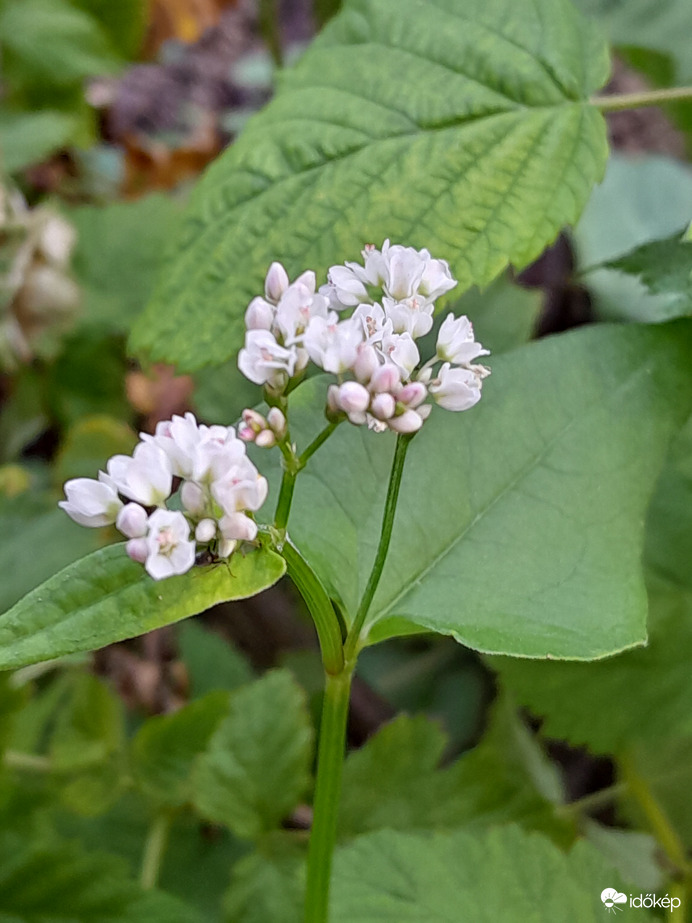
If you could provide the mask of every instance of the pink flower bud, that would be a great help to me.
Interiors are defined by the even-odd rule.
[[[277,407],[272,407],[267,414],[267,424],[279,440],[285,436],[287,426],[285,417],[282,411]]]
[[[347,381],[339,387],[338,394],[338,403],[341,409],[348,414],[355,413],[362,413],[368,408],[370,401],[370,394],[366,388],[357,382],[351,381]]]
[[[268,301],[277,304],[283,294],[289,285],[289,278],[282,264],[278,262],[273,262],[268,270],[265,281],[265,295]]]
[[[199,543],[206,544],[216,537],[216,521],[207,517],[199,522],[195,530],[195,538]]]
[[[270,330],[274,319],[275,312],[273,306],[259,296],[252,300],[247,309],[245,315],[245,325],[247,330]]]
[[[388,420],[389,428],[398,433],[405,434],[413,433],[419,430],[423,424],[423,418],[414,410],[406,410],[403,414],[394,417]]]
[[[392,364],[386,364],[379,367],[372,376],[369,386],[371,392],[375,393],[382,392],[393,392],[401,382],[400,373],[398,369]]]
[[[126,552],[133,561],[143,564],[146,560],[148,556],[148,546],[146,538],[133,538],[126,543]]]
[[[257,434],[255,430],[250,426],[245,424],[241,424],[238,428],[237,433],[238,437],[245,442],[254,442]]]
[[[137,503],[131,502],[122,508],[118,514],[116,521],[116,526],[120,532],[128,538],[132,539],[141,538],[147,534],[148,526],[148,515],[145,509]]]
[[[424,401],[427,396],[427,390],[424,384],[418,380],[405,385],[397,395],[397,400],[403,404],[410,408],[415,408]]]
[[[276,445],[276,436],[271,430],[267,429],[257,434],[255,441],[256,445],[261,448],[270,448]]]
[[[382,393],[376,395],[372,400],[370,407],[370,412],[376,417],[381,420],[387,420],[394,415],[396,407],[396,402],[393,396],[388,393]]]

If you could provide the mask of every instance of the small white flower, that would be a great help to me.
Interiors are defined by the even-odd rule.
[[[452,411],[460,411],[467,410],[478,402],[481,396],[482,379],[489,372],[481,366],[476,366],[469,368],[452,368],[449,363],[445,363],[440,369],[436,377],[428,384],[428,389],[437,403],[445,409]]]
[[[276,305],[289,285],[289,278],[283,265],[278,262],[273,262],[270,266],[265,279],[265,293],[266,299]]]
[[[480,343],[475,341],[472,324],[466,316],[455,318],[453,314],[449,314],[441,325],[438,335],[436,350],[438,357],[444,361],[459,365],[466,365],[482,355],[489,355],[489,351],[483,348]]]
[[[381,349],[384,356],[399,369],[404,377],[408,377],[419,362],[420,356],[418,349],[410,334],[393,334],[383,338]]]
[[[148,528],[148,515],[145,509],[140,505],[131,501],[121,509],[116,520],[116,526],[119,531],[129,539],[142,538],[147,534]]]
[[[252,541],[256,538],[257,532],[257,526],[255,522],[241,512],[228,513],[222,517],[219,523],[220,530],[224,539],[238,541]]]
[[[148,554],[145,563],[146,571],[156,580],[187,572],[195,563],[195,542],[189,539],[190,527],[182,512],[157,509],[149,519],[149,531],[147,541]]]
[[[439,259],[433,259],[427,249],[419,251],[425,260],[424,271],[418,288],[419,294],[423,295],[430,303],[456,286],[457,282],[451,274],[447,261]]]
[[[287,347],[299,341],[313,316],[327,317],[328,307],[326,299],[319,295],[315,295],[305,284],[296,281],[284,293],[276,309],[273,331]]]
[[[78,524],[89,527],[103,527],[114,523],[123,505],[110,478],[100,473],[99,480],[87,478],[78,478],[69,480],[65,483],[64,488],[67,499],[59,502],[59,506]]]
[[[133,456],[116,455],[109,460],[107,470],[119,492],[130,499],[147,506],[162,506],[171,493],[172,479],[171,463],[168,456],[155,442],[141,442],[135,449]]]
[[[415,339],[425,335],[429,332],[433,324],[433,302],[427,302],[421,298],[414,296],[404,301],[396,302],[389,298],[385,297],[383,303],[387,317],[392,323],[393,332],[399,334],[407,333]]]
[[[384,284],[384,289],[387,295],[396,301],[402,301],[415,295],[417,291],[425,269],[425,260],[419,252],[412,248],[395,245],[382,250],[386,265],[386,272]]]
[[[303,344],[313,362],[325,371],[336,374],[340,374],[352,368],[358,356],[358,348],[363,341],[362,325],[358,319],[353,318],[337,323],[336,314],[332,313],[329,318],[317,317],[312,318],[304,336]]]
[[[348,263],[343,266],[332,266],[328,273],[328,283],[320,288],[320,293],[329,301],[330,307],[336,310],[341,310],[348,307],[353,307],[361,303],[367,302],[371,299],[360,275],[361,268],[355,264]]]
[[[269,330],[250,330],[246,333],[245,347],[239,351],[238,365],[241,372],[252,382],[259,385],[269,384],[274,387],[281,387],[287,379],[293,376],[296,360],[296,348],[288,349],[281,346]]]
[[[255,467],[249,459],[245,458],[242,462],[235,466],[221,479],[213,483],[211,488],[214,498],[222,508],[225,513],[233,513],[245,510],[257,511],[266,499],[268,491],[267,479],[260,475]]]

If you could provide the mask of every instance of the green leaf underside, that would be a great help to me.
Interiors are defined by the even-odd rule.
[[[602,923],[605,911],[600,895],[605,886],[622,890],[621,878],[591,845],[580,841],[567,856],[545,838],[511,827],[491,830],[482,834],[460,831],[427,837],[386,830],[364,837],[336,853],[332,885],[330,920],[334,923],[419,923],[433,920],[437,923],[457,923],[460,919],[483,923],[535,921],[549,923],[559,920]],[[652,919],[644,910],[642,919]]]
[[[594,28],[563,0],[541,0],[519,7],[508,0],[467,0],[462,9],[454,0],[354,0],[329,25],[282,82],[276,99],[251,121],[234,146],[211,168],[197,190],[169,265],[152,302],[135,329],[133,347],[189,370],[224,361],[235,353],[242,337],[242,316],[248,301],[262,290],[262,279],[272,259],[281,260],[293,275],[309,267],[322,274],[333,264],[355,257],[367,241],[381,245],[383,239],[431,249],[433,255],[448,259],[462,291],[473,284],[485,285],[508,264],[525,265],[568,223],[574,222],[604,168],[607,152],[603,118],[585,100],[604,83],[608,73],[607,48]]]
[[[285,572],[284,560],[268,549],[258,549],[245,555],[237,554],[231,559],[230,570],[223,564],[194,568],[186,574],[155,582],[141,566],[131,561],[125,553],[124,544],[116,544],[99,550],[69,566],[31,592],[0,618],[0,669],[12,668],[77,652],[97,649],[114,642],[136,636],[200,612],[220,602],[252,596],[275,583]]]
[[[388,560],[370,614],[370,643],[420,627],[448,634],[477,650],[521,656],[592,659],[644,642],[647,604],[640,562],[644,514],[672,431],[685,420],[692,405],[692,381],[689,371],[692,330],[686,322],[656,327],[599,326],[549,338],[491,360],[493,371],[478,407],[459,415],[436,409],[409,450]],[[347,613],[354,614],[375,554],[394,437],[343,424],[299,477],[289,528],[293,540]],[[302,447],[315,432],[316,408],[323,405],[327,382],[316,378],[298,389],[294,398],[292,435]]]

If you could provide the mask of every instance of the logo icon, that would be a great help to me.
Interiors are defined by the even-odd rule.
[[[612,912],[620,911],[624,908],[617,906],[619,904],[627,904],[627,896],[623,893],[619,892],[615,889],[611,888],[605,888],[601,894],[601,899],[609,913]]]

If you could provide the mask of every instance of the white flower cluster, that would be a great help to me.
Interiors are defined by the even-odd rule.
[[[116,455],[107,462],[106,473],[99,471],[98,480],[78,477],[64,484],[67,499],[58,503],[72,519],[84,526],[102,527],[113,523],[128,540],[125,550],[132,559],[145,565],[147,572],[156,580],[187,572],[194,564],[198,551],[211,550],[218,558],[228,558],[239,541],[254,541],[258,527],[247,511],[257,511],[266,499],[268,484],[247,456],[244,442],[239,439],[232,427],[199,425],[191,412],[158,424],[155,435],[143,434],[132,456]],[[181,509],[168,509],[166,503],[175,492]]]
[[[245,313],[246,339],[238,360],[240,370],[250,380],[280,395],[311,361],[322,370],[337,375],[339,384],[329,387],[326,413],[333,418],[345,414],[354,425],[366,424],[376,431],[416,432],[430,413],[431,405],[424,403],[429,396],[446,410],[466,410],[480,400],[482,381],[490,372],[472,361],[488,353],[475,339],[469,318],[449,315],[440,328],[435,356],[423,365],[415,340],[432,330],[435,300],[456,285],[445,260],[433,259],[428,251],[392,244],[387,240],[380,251],[370,244],[362,251],[363,265],[351,262],[329,269],[328,283],[316,291],[315,273],[307,271],[291,283],[282,264],[272,263],[265,281],[265,296],[253,299]]]

